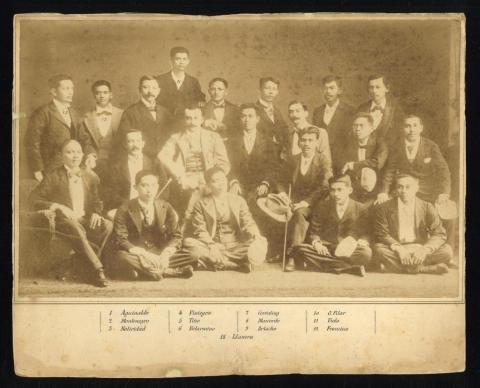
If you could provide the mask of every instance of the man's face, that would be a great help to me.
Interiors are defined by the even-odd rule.
[[[244,130],[255,130],[259,121],[259,118],[254,108],[247,108],[247,109],[243,109],[241,112],[241,122]]]
[[[307,119],[308,115],[308,111],[303,108],[302,104],[296,104],[298,103],[290,105],[290,106],[288,110],[289,117],[291,121],[295,124],[299,123]]]
[[[138,196],[142,201],[147,202],[154,200],[159,188],[158,180],[155,176],[151,175],[147,175],[141,178],[141,179],[135,187],[138,193]]]
[[[389,89],[385,86],[383,78],[379,78],[377,79],[369,80],[368,89],[370,97],[374,102],[379,103],[385,99],[387,93],[388,93]]]
[[[215,81],[210,85],[209,92],[211,99],[216,102],[220,102],[224,100],[227,94],[227,90],[223,82],[219,81]]]
[[[203,122],[203,116],[201,111],[199,107],[195,109],[185,109],[185,122],[187,129],[197,128],[201,127],[201,126]]]
[[[72,141],[67,145],[63,148],[62,153],[63,163],[70,168],[75,168],[79,167],[83,157],[83,152],[80,144],[75,141]]]
[[[310,134],[306,133],[301,135],[298,141],[299,148],[301,149],[303,154],[306,155],[310,156],[316,149],[318,144],[318,140],[316,135],[314,134]]]
[[[111,101],[112,97],[112,93],[108,87],[108,86],[104,85],[100,85],[95,88],[95,90],[94,94],[97,105],[101,107],[106,107]]]
[[[186,53],[176,53],[172,59],[171,60],[172,66],[174,70],[181,71],[185,71],[188,66],[190,62],[189,55]]]
[[[421,123],[419,118],[414,117],[405,119],[403,128],[405,137],[409,142],[413,142],[417,141],[420,137],[423,130],[423,126]]]
[[[373,127],[371,123],[367,119],[363,117],[358,117],[360,118],[355,119],[352,126],[354,136],[359,140],[363,140],[367,138],[373,130]]]
[[[73,101],[74,89],[74,85],[72,81],[70,80],[61,80],[58,85],[57,88],[52,89],[51,91],[54,97],[59,101],[63,103],[70,103]]]
[[[335,81],[331,81],[324,84],[324,89],[323,91],[325,100],[329,103],[334,103],[339,97],[341,93],[340,89]]]
[[[268,81],[263,84],[263,85],[260,90],[261,96],[262,99],[267,102],[273,102],[279,93],[278,85],[272,81]]]
[[[212,176],[210,181],[208,185],[213,194],[216,195],[227,192],[227,179],[224,173],[222,172],[217,172]]]
[[[160,89],[157,81],[155,80],[144,80],[141,85],[140,90],[141,95],[144,99],[148,101],[152,101],[156,99],[160,92]]]
[[[330,196],[336,203],[340,204],[344,204],[347,199],[351,193],[352,192],[352,188],[345,183],[343,182],[333,182],[330,186]]]
[[[126,144],[128,153],[132,155],[138,155],[142,153],[145,143],[143,140],[143,137],[141,132],[130,132],[132,133],[127,133],[126,138]]]
[[[403,202],[411,202],[415,197],[418,190],[418,183],[414,178],[410,177],[405,177],[397,180],[396,190],[398,195]]]

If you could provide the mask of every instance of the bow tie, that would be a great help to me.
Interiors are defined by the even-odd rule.
[[[150,105],[152,106],[147,106],[147,110],[150,111],[155,111],[156,107],[156,105]]]
[[[76,171],[67,171],[67,175],[69,179],[74,178],[78,178],[82,176],[80,170]]]
[[[367,147],[366,143],[365,145],[358,145],[358,149],[366,149]]]
[[[378,110],[379,112],[383,113],[384,111],[384,109],[380,106],[376,105],[370,109],[370,112],[373,112]]]
[[[103,115],[112,115],[112,112],[107,110],[102,110],[104,111],[97,111],[97,114],[98,116]]]
[[[221,104],[213,104],[213,107],[214,109],[219,108],[225,108],[225,103]]]

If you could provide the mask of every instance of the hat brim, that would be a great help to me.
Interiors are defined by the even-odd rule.
[[[282,215],[272,212],[266,205],[267,197],[264,197],[257,199],[256,203],[259,208],[266,214],[271,218],[277,221],[278,222],[283,223],[287,222],[287,217],[286,215]]]

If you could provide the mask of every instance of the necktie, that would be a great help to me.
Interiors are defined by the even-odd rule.
[[[153,222],[153,216],[147,207],[141,207],[141,210],[144,217],[144,223],[148,226],[150,226]]]
[[[71,127],[71,118],[70,114],[69,109],[67,106],[63,111],[62,113],[66,123],[69,126],[67,127]]]
[[[274,112],[273,107],[270,107],[266,108],[266,111],[267,115],[272,122],[274,122]]]
[[[103,111],[97,111],[97,115],[99,116],[104,115],[112,115],[112,112],[105,110]]]
[[[66,172],[69,179],[73,180],[74,183],[76,183],[81,176],[81,171],[79,170],[75,171],[71,170]]]

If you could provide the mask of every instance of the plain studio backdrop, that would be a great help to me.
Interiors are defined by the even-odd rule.
[[[145,74],[157,75],[169,71],[169,49],[174,46],[185,46],[190,50],[191,60],[188,72],[198,78],[206,95],[209,80],[215,77],[224,77],[230,82],[228,99],[237,104],[256,101],[258,94],[258,78],[272,75],[280,80],[280,92],[277,103],[286,119],[288,102],[298,99],[306,103],[312,116],[313,108],[323,103],[321,79],[330,73],[343,77],[345,102],[356,106],[368,99],[367,78],[371,73],[384,72],[391,80],[391,93],[400,100],[406,111],[418,114],[425,119],[426,135],[436,141],[444,152],[455,143],[454,154],[459,155],[458,143],[455,139],[459,132],[460,100],[459,82],[460,54],[460,21],[444,20],[328,20],[311,18],[299,20],[253,18],[249,20],[215,19],[198,18],[191,20],[149,20],[148,17],[135,20],[90,20],[83,18],[64,20],[21,20],[19,33],[20,47],[17,79],[19,104],[16,108],[20,122],[20,170],[23,177],[28,176],[23,149],[23,140],[29,117],[33,110],[50,100],[47,80],[54,74],[65,73],[73,77],[75,84],[74,106],[81,114],[95,107],[90,85],[100,78],[111,82],[114,95],[113,105],[125,108],[138,100],[138,79]],[[459,171],[453,171],[454,179]]]

